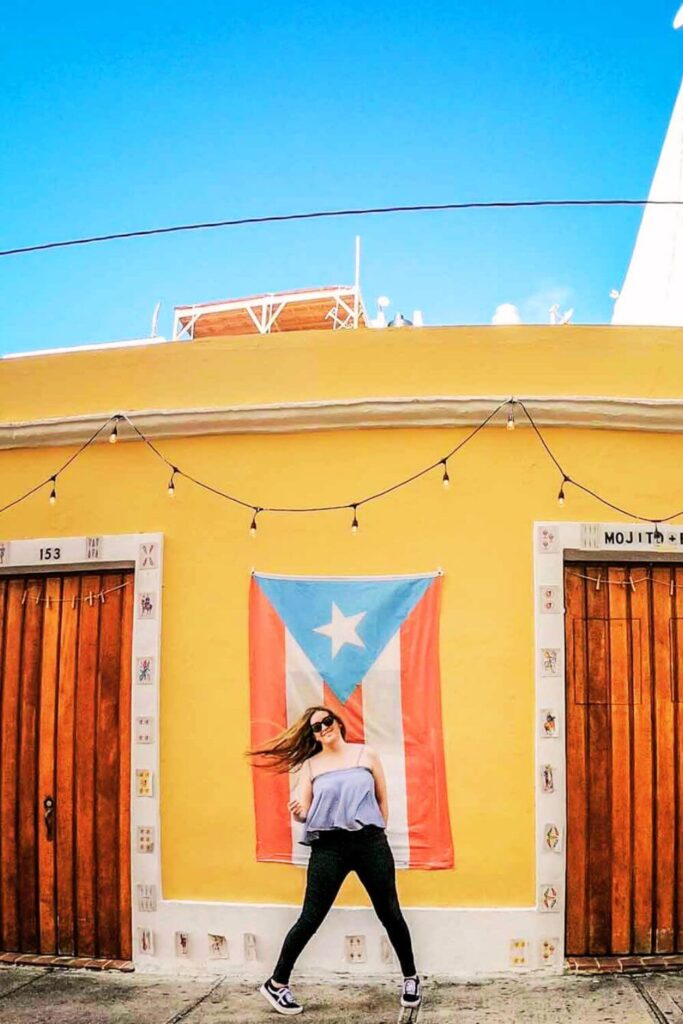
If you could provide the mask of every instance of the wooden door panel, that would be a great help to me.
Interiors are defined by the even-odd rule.
[[[567,898],[566,947],[569,955],[669,953],[683,949],[683,893],[679,860],[683,849],[680,703],[676,700],[683,653],[683,636],[679,636],[677,618],[683,619],[683,569],[664,565],[590,566],[566,566],[567,820]]]
[[[130,771],[131,647],[133,616],[133,577],[131,572],[30,577],[0,577],[0,741],[3,761],[0,785],[0,945],[4,950],[31,953],[54,953],[118,959],[131,957],[130,840]],[[54,799],[54,815],[48,831],[43,801]]]
[[[76,908],[76,945],[78,956],[96,956],[95,843],[95,727],[100,600],[89,600],[89,595],[97,594],[100,588],[100,576],[83,576],[78,640],[75,718],[76,741],[75,745],[74,788]]]
[[[611,751],[610,769],[611,787],[611,814],[608,824],[611,834],[611,851],[610,952],[628,953],[631,948],[631,878],[632,874],[631,829],[623,824],[631,822],[631,707],[635,698],[635,683],[633,667],[639,657],[639,643],[634,642],[639,634],[639,623],[628,620],[628,598],[626,588],[626,571],[619,569],[609,569],[609,609],[610,615],[608,632]]]
[[[58,753],[56,761],[56,798],[55,845],[57,888],[56,894],[57,922],[57,952],[64,955],[76,955],[75,912],[74,799],[73,795],[75,696],[77,665],[78,625],[80,608],[81,582],[78,576],[64,578],[61,609],[59,681],[57,699],[56,745]]]
[[[59,634],[61,603],[61,578],[46,579],[42,643],[42,657],[40,671],[40,713],[38,743],[38,773],[37,806],[38,854],[39,946],[41,950],[56,949],[55,883],[55,842],[54,811],[50,833],[47,829],[44,802],[48,798],[56,801],[55,782],[55,722],[59,664]]]
[[[578,955],[584,954],[588,948],[586,928],[587,914],[587,837],[588,783],[586,679],[585,614],[585,592],[582,579],[577,575],[573,574],[566,577],[565,594],[567,621],[566,668],[567,701],[566,732],[567,761],[571,768],[571,786],[567,786],[567,833],[568,839],[566,855],[567,859],[566,904],[571,910],[566,919],[566,947]]]
[[[588,946],[599,954],[609,951],[611,919],[609,901],[604,898],[611,890],[611,851],[609,822],[611,814],[611,751],[609,721],[609,677],[607,656],[607,632],[605,620],[609,613],[609,586],[586,589],[587,634],[587,732],[588,768],[587,857],[589,869],[589,882],[587,903],[588,923]]]
[[[24,607],[22,603],[24,585],[22,580],[8,580],[7,587],[3,645],[4,649],[2,691],[2,771],[0,775],[0,833],[2,837],[0,881],[2,915],[2,946],[5,951],[16,951],[20,949],[19,931],[17,814],[17,789],[19,754],[19,700],[21,669],[21,643]]]

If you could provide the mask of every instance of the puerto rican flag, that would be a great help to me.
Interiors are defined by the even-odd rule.
[[[250,594],[250,667],[252,746],[263,747],[313,704],[332,708],[346,723],[348,742],[370,744],[381,757],[387,781],[389,813],[387,834],[398,868],[447,869],[454,865],[445,776],[438,650],[441,574],[359,578],[286,577],[253,573]],[[293,820],[286,806],[298,784],[297,773],[279,775],[263,768],[253,768],[257,860],[305,864],[311,851],[300,843],[303,826]]]

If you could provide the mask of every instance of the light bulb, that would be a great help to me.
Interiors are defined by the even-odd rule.
[[[56,486],[56,476],[51,478],[52,485],[51,494],[50,492],[49,501],[52,506],[55,504],[57,499]]]
[[[257,533],[257,516],[260,510],[259,508],[255,508],[253,512],[253,516],[250,527],[250,536],[255,537]]]
[[[167,491],[168,497],[175,497],[175,484],[174,480],[176,475],[178,471],[174,466],[172,473],[168,486]]]
[[[514,407],[511,403],[508,413],[507,422],[507,430],[511,431],[515,429]]]
[[[566,483],[570,482],[568,477],[564,476],[558,495],[558,505],[563,506],[565,502],[565,496],[564,487]]]
[[[351,528],[352,533],[356,534],[359,528],[359,525],[357,517],[357,506],[352,504],[354,515]]]
[[[445,459],[441,461],[444,468],[442,482],[444,489],[448,489],[450,485],[450,478],[448,472],[447,464],[447,460]]]
[[[109,440],[110,444],[116,444],[118,437],[118,429],[116,424],[115,424],[110,435]]]

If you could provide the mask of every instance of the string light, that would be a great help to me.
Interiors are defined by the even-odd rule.
[[[683,517],[683,508],[665,517],[643,516],[611,501],[567,474],[551,449],[523,400],[510,398],[498,403],[446,456],[387,486],[381,490],[364,495],[362,499],[352,504],[334,504],[311,506],[256,506],[235,495],[182,471],[167,458],[125,413],[109,416],[92,434],[47,480],[43,479],[22,494],[0,506],[0,514],[20,504],[43,488],[47,483],[51,483],[50,503],[55,504],[57,497],[56,478],[87,450],[110,427],[112,436],[118,436],[117,422],[125,422],[141,442],[172,471],[167,490],[170,497],[175,495],[175,477],[180,474],[187,480],[204,490],[232,503],[252,511],[252,525],[255,525],[255,513],[265,511],[283,513],[297,512],[302,513],[326,512],[347,509],[353,510],[352,532],[357,532],[359,525],[357,514],[358,507],[402,489],[431,472],[441,464],[445,470],[442,479],[444,486],[449,485],[448,461],[470,442],[507,406],[507,423],[510,428],[514,418],[514,405],[519,407],[546,453],[562,476],[562,481],[558,495],[558,503],[563,506],[565,499],[565,486],[569,483],[607,508],[629,519],[653,525],[656,542],[662,543],[664,536],[661,531],[662,524],[669,524]]]
[[[563,478],[558,495],[558,505],[563,506],[565,502],[565,493],[564,488],[565,484],[571,482],[569,477],[564,474]]]
[[[116,443],[118,439],[118,425],[119,416],[117,415],[108,441],[112,444]]]
[[[506,426],[508,431],[513,431],[515,428],[514,405],[514,400],[510,400]]]
[[[250,535],[255,538],[257,531],[257,518],[258,514],[262,511],[260,507],[254,507],[253,516],[250,527]]]

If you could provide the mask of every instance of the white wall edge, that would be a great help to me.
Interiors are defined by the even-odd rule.
[[[509,395],[485,396],[414,396],[380,397],[217,407],[133,410],[111,409],[79,415],[0,423],[0,450],[82,444],[112,415],[125,412],[150,439],[160,438],[236,434],[269,434],[365,428],[438,428],[477,425],[498,404],[507,400]],[[547,426],[683,433],[683,398],[665,398],[594,396],[516,396],[525,403],[540,426]],[[136,439],[126,423],[119,423],[119,436],[122,441]],[[490,425],[501,427],[507,422],[504,409]],[[521,427],[528,424],[521,409],[516,410],[516,424]],[[101,442],[109,439],[105,430]]]

